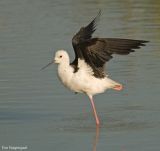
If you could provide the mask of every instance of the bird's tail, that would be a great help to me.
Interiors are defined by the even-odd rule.
[[[115,85],[113,88],[114,90],[121,91],[123,89],[123,85],[121,84],[117,84],[119,85]]]
[[[107,86],[108,86],[113,89],[119,91],[123,89],[123,85],[117,82],[115,82],[115,81],[108,78],[107,79]]]

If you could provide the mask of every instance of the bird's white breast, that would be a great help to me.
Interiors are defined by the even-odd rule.
[[[71,78],[72,80],[73,74],[73,70],[69,65],[65,65],[61,64],[58,66],[58,75],[61,81],[66,87],[70,88]]]

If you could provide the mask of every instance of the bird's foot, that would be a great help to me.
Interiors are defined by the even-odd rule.
[[[121,85],[117,85],[113,87],[113,89],[119,91],[123,89],[123,86]]]

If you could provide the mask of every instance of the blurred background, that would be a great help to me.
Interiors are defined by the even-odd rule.
[[[61,151],[69,151],[73,150],[80,151],[84,150],[89,151],[95,150],[100,151],[106,150],[113,151],[160,151],[160,145],[160,80],[160,1],[154,0],[64,0],[1,0],[0,3],[0,150],[2,145],[7,146],[11,145],[16,146],[28,146],[28,151],[42,151],[46,150]],[[124,85],[124,90],[120,92],[109,90],[103,94],[95,96],[95,102],[102,124],[98,133],[96,130],[95,122],[93,118],[90,103],[85,95],[81,94],[75,94],[62,86],[57,77],[57,66],[54,65],[43,71],[39,70],[53,58],[55,52],[59,49],[66,49],[70,55],[71,61],[75,58],[71,42],[73,35],[78,31],[80,27],[87,25],[96,15],[100,8],[102,13],[98,28],[94,35],[100,37],[130,38],[150,41],[146,46],[127,56],[115,56],[107,65],[106,69],[111,77]]]

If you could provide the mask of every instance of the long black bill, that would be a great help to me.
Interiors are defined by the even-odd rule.
[[[49,63],[45,66],[40,69],[43,70],[49,66],[53,64],[53,62],[51,62]]]

